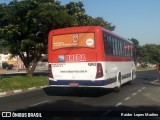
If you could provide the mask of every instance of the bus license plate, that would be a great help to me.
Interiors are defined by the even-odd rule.
[[[73,82],[75,83],[70,83],[69,86],[74,87],[80,86],[79,85],[79,83],[77,83]]]

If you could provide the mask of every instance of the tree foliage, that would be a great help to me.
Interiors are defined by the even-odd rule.
[[[147,44],[143,46],[142,46],[139,52],[140,52],[139,58],[139,62],[142,63],[143,63],[144,67],[147,63],[155,64],[160,63],[160,45],[151,44]]]
[[[109,23],[106,21],[101,17],[96,17],[98,18],[94,18],[93,21],[93,25],[98,26],[102,26],[107,29],[111,31],[113,31],[115,29],[115,25],[113,25],[110,23]]]
[[[147,44],[142,46],[139,45],[139,41],[137,39],[133,38],[132,39],[131,37],[130,42],[131,40],[134,46],[133,55],[133,59],[135,62],[136,64],[137,62],[141,64],[141,66],[145,67],[145,65],[146,67],[148,63],[153,64],[155,64],[160,63],[160,45],[151,44]]]
[[[3,43],[5,42],[5,45],[9,46],[9,51],[14,55],[19,55],[23,62],[26,68],[28,75],[31,76],[40,58],[43,53],[47,53],[47,43],[48,33],[51,29],[55,29],[63,27],[73,26],[75,21],[74,17],[66,13],[64,7],[59,4],[61,3],[57,2],[43,2],[45,1],[40,2],[39,0],[23,0],[25,1],[16,2],[18,1],[13,1],[8,5],[0,5],[2,10],[0,14],[2,16],[0,20],[2,24],[1,24],[0,28],[1,40],[2,43],[2,39],[5,40]],[[31,65],[32,62],[32,67]]]
[[[26,68],[26,70],[29,76],[32,76],[34,70],[35,70],[37,63],[41,57],[43,53],[47,53],[47,42],[48,34],[50,30],[55,29],[74,26],[93,25],[100,25],[110,30],[114,30],[115,26],[111,26],[111,23],[109,23],[102,18],[93,18],[85,13],[85,11],[84,6],[82,2],[69,2],[71,3],[65,5],[61,5],[59,1],[51,0],[24,0],[20,1],[14,0],[8,4],[0,4],[0,42],[1,48],[7,46],[7,47],[11,54],[16,55],[14,56],[19,55],[24,64]]]
[[[133,44],[135,49],[137,49],[139,45],[139,41],[137,39],[133,38],[131,38],[130,41],[132,41]]]
[[[100,26],[105,28],[111,31],[113,31],[115,29],[115,25],[113,25],[110,23],[106,21],[101,17],[94,18],[86,14],[83,3],[81,2],[71,2],[65,5],[65,6],[67,13],[75,17],[73,18],[76,18],[77,22],[75,25],[76,26],[84,26],[88,25],[95,26]]]
[[[136,64],[137,64],[137,60],[139,55],[139,52],[138,52],[140,48],[139,41],[137,39],[133,38],[130,38],[132,39],[128,39],[133,43],[134,48],[133,46],[133,59],[135,63]]]

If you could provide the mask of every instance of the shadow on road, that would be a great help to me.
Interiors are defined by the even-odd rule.
[[[136,79],[145,80],[151,80],[149,81],[154,80],[158,79],[157,72],[156,70],[150,70],[146,71],[137,71],[136,74]]]
[[[105,107],[100,106],[88,105],[82,103],[76,102],[69,100],[59,100],[55,101],[51,101],[47,103],[35,106],[29,107],[27,109],[23,109],[15,111],[15,112],[19,112],[23,113],[28,112],[35,112],[42,113],[42,117],[47,117],[44,119],[51,120],[93,120],[108,120],[106,119],[113,120],[134,120],[139,118],[141,120],[159,120],[160,118],[160,116],[156,116],[148,117],[150,116],[145,116],[145,113],[149,113],[150,114],[154,113],[155,115],[159,113],[160,109],[160,107],[156,106],[136,106],[132,107],[124,106],[115,107],[113,106]],[[122,116],[120,115],[129,114],[127,113],[132,114],[132,117]],[[141,117],[136,116],[134,115],[138,115]]]
[[[43,89],[46,94],[50,96],[71,96],[86,97],[99,97],[104,95],[109,94],[114,91],[111,89],[95,88],[71,88],[55,87],[47,87]]]

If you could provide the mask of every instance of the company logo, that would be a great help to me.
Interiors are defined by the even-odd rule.
[[[11,112],[2,112],[2,117],[11,117]]]
[[[74,54],[72,55],[65,55],[65,62],[77,62],[86,61],[86,59],[85,54]]]
[[[78,34],[74,34],[73,37],[73,41],[71,42],[76,43],[77,43],[79,38],[79,35]]]
[[[89,46],[92,46],[94,44],[94,40],[90,38],[86,40],[86,44]]]
[[[85,54],[74,54],[70,55],[59,55],[58,58],[58,62],[81,62],[86,61],[86,57]]]
[[[58,62],[65,62],[64,59],[65,61],[64,55],[59,55],[58,58]]]

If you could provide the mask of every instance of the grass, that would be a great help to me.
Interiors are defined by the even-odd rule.
[[[31,77],[23,76],[8,76],[10,77],[5,77],[1,79],[0,80],[0,92],[15,90],[22,89],[26,89],[32,87],[43,86],[48,85],[48,77],[46,76],[35,76]]]
[[[155,70],[157,68],[145,67],[137,67],[137,71],[144,71]]]
[[[31,77],[23,76],[7,76],[9,77],[4,77],[1,79],[0,80],[0,92],[9,91],[21,89],[26,89],[31,87],[35,87],[48,85],[48,77],[46,76],[35,76]],[[141,67],[137,67],[137,71],[144,71],[151,70],[155,70],[155,68],[147,67],[145,68]]]

